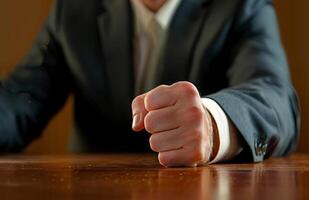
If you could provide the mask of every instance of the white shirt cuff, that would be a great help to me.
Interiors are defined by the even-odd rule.
[[[202,98],[202,102],[205,109],[208,110],[214,119],[217,126],[219,138],[219,148],[217,154],[214,159],[209,162],[209,164],[225,161],[232,159],[235,156],[242,150],[241,146],[240,146],[237,134],[237,131],[235,127],[231,121],[224,112],[217,102],[209,98]]]

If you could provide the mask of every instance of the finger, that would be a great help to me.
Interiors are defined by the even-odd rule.
[[[132,125],[132,129],[135,131],[140,131],[144,129],[144,119],[147,113],[147,111],[144,104],[145,94],[138,96],[133,100],[132,105],[132,114],[133,118]]]
[[[187,81],[180,81],[175,83],[174,84],[170,86],[174,88],[175,88],[181,97],[182,98],[186,97],[193,98],[200,98],[200,96],[198,90],[195,85]]]
[[[203,160],[203,156],[202,151],[198,150],[195,149],[200,147],[192,146],[184,146],[183,148],[175,150],[163,152],[160,152],[158,157],[160,164],[166,167],[186,166],[190,166],[191,167],[196,166]]]
[[[147,111],[150,111],[167,107],[174,105],[177,101],[177,93],[174,88],[174,87],[171,86],[161,85],[147,93],[147,94],[145,98],[145,107]]]
[[[144,119],[144,124],[146,131],[153,134],[154,133],[166,131],[175,129],[179,127],[181,125],[179,117],[177,115],[177,111],[175,107],[167,107],[161,109],[148,112]]]
[[[186,142],[187,142],[188,138],[183,137],[181,128],[177,128],[179,129],[176,129],[169,131],[158,133],[151,135],[149,141],[151,149],[156,152],[161,152],[175,150],[182,148]]]

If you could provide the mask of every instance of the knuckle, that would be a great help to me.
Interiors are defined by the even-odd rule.
[[[159,149],[157,139],[155,135],[151,135],[149,139],[149,143],[152,150],[156,152],[159,152]]]
[[[198,94],[196,87],[191,83],[189,82],[179,82],[178,86],[181,91],[183,94],[184,95],[190,97],[196,97]]]
[[[144,120],[144,122],[145,130],[150,133],[154,133],[155,131],[155,124],[153,118],[151,114],[151,112],[147,114]]]
[[[166,85],[162,85],[158,86],[156,89],[155,87],[156,90],[162,92],[160,91],[164,92],[165,91],[170,87]]]
[[[142,103],[143,99],[142,95],[135,97],[133,101],[132,102],[131,107],[133,108],[142,104],[143,102]]]
[[[167,166],[165,167],[170,166],[170,161],[167,156],[166,157],[164,153],[159,153],[158,155],[158,159],[161,165],[165,166]]]
[[[189,121],[198,121],[202,119],[203,117],[204,111],[200,108],[196,106],[192,106],[188,108],[187,112],[186,112],[189,119]]]
[[[159,97],[160,99],[161,94],[163,94],[168,91],[168,86],[164,85],[161,85],[148,92],[146,96],[145,97],[145,108],[149,111],[156,109],[158,103]]]
[[[145,100],[144,101],[146,110],[149,111],[153,110],[153,109],[155,102],[153,92],[149,92],[145,97]]]

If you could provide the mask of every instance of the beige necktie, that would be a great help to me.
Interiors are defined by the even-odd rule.
[[[152,89],[153,89],[155,82],[158,67],[158,63],[160,54],[160,50],[162,45],[163,39],[163,30],[159,23],[158,22],[155,17],[153,17],[149,24],[148,29],[149,43],[149,47],[147,50],[147,59],[145,63],[145,66],[142,67],[143,71],[141,73],[139,80],[137,84],[137,93],[140,94],[147,92]]]

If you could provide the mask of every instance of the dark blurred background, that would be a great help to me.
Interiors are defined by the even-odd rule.
[[[309,115],[309,104],[306,103],[309,101],[309,10],[309,0],[275,0],[274,3],[277,11],[281,32],[283,42],[287,53],[292,75],[293,81],[300,98],[302,110],[302,121],[301,134],[298,151],[309,153],[309,122],[306,120]],[[30,48],[33,41],[42,24],[48,13],[52,0],[0,0],[0,77],[6,76],[16,65]],[[67,153],[67,143],[72,124],[72,99],[71,97],[63,110],[54,118],[44,132],[41,138],[32,143],[27,149],[25,153],[31,153],[58,154]]]

